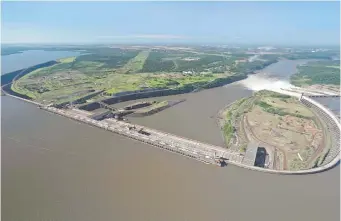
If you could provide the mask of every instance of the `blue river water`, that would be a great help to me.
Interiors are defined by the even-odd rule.
[[[54,51],[34,50],[30,50],[20,53],[5,55],[1,56],[1,75],[18,70],[32,66],[38,64],[66,57],[76,56],[80,55],[80,52],[64,51]]]

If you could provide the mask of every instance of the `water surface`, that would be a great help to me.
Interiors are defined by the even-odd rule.
[[[11,72],[32,66],[38,64],[66,57],[76,56],[80,55],[80,52],[62,51],[54,51],[32,50],[27,50],[29,51],[24,51],[21,53],[12,54],[8,55],[2,55],[1,58],[1,74],[5,74]]]

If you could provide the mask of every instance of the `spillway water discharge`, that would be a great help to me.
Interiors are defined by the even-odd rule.
[[[294,86],[287,81],[270,75],[265,73],[258,73],[260,74],[250,75],[249,74],[248,78],[241,81],[237,82],[237,84],[241,85],[252,91],[268,90],[297,97],[301,95],[298,93],[286,91],[294,87]]]

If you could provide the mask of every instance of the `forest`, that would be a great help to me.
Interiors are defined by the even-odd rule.
[[[292,76],[291,79],[291,83],[292,83],[297,86],[311,85],[316,84],[325,84],[340,85],[340,71],[339,60],[334,60],[336,61],[322,61],[310,62],[305,65],[299,66],[298,69],[298,73]]]

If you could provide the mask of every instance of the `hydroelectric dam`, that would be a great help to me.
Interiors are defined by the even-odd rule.
[[[255,154],[244,154],[221,147],[193,140],[172,134],[138,125],[112,118],[107,118],[100,121],[92,118],[92,113],[72,107],[62,109],[54,107],[53,105],[43,105],[36,102],[12,95],[3,90],[6,95],[37,105],[40,109],[78,121],[93,126],[107,130],[112,132],[162,149],[168,151],[209,164],[220,166],[233,165],[256,171],[280,174],[309,174],[321,172],[330,169],[339,163],[340,159],[340,150],[339,146],[340,134],[340,121],[331,111],[311,98],[304,96],[300,98],[301,103],[310,108],[322,118],[327,123],[328,127],[332,132],[334,143],[326,159],[325,163],[318,167],[304,169],[296,171],[282,170],[276,170],[269,168],[257,167],[252,164],[255,160]],[[251,152],[247,150],[245,152]]]
[[[193,140],[172,134],[119,120],[112,118],[107,118],[100,121],[93,119],[91,113],[72,107],[64,109],[59,109],[52,106],[47,106],[39,105],[40,108],[49,112],[63,116],[81,122],[110,131],[123,136],[175,153],[209,164],[220,166],[225,166],[230,164],[257,171],[274,173],[279,174],[307,174],[321,172],[333,167],[339,162],[340,158],[339,140],[340,138],[340,124],[338,120],[328,109],[307,97],[301,96],[300,101],[306,106],[313,109],[327,124],[330,129],[332,129],[332,134],[335,142],[330,151],[324,164],[316,168],[310,168],[296,171],[280,170],[275,170],[271,168],[264,168],[255,166],[246,162],[255,161],[255,155],[241,154],[238,152],[221,147]]]

